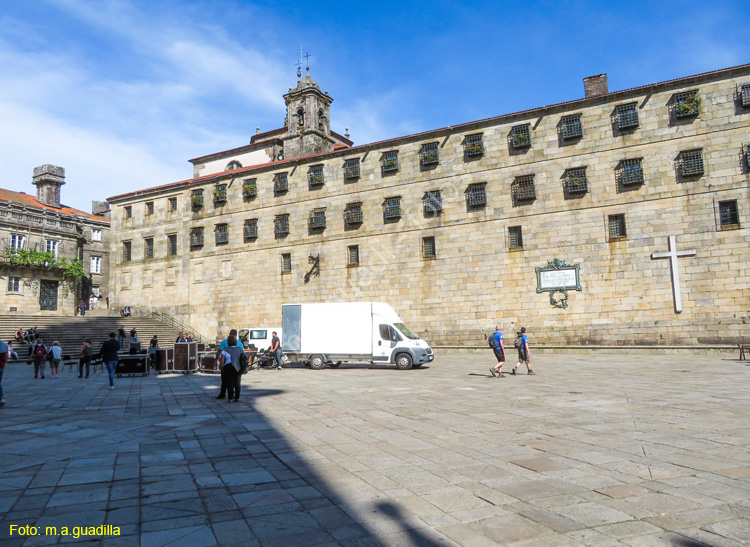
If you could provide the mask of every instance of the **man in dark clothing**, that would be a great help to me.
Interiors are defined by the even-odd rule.
[[[187,337],[185,336],[184,332],[180,331],[178,336],[176,340],[175,339],[175,343],[187,343],[188,341]]]
[[[119,335],[119,347],[122,348],[124,347],[124,343],[126,334],[125,331],[124,327],[121,326],[118,331]]]
[[[109,382],[110,384],[109,389],[114,389],[114,373],[116,365],[119,359],[118,353],[119,351],[119,344],[116,338],[116,333],[110,332],[108,340],[104,342],[99,353],[99,354],[107,367],[109,378]]]
[[[276,369],[281,370],[282,368],[281,364],[282,364],[281,358],[282,356],[282,352],[281,348],[280,341],[277,335],[277,332],[273,331],[272,334],[271,347],[270,349],[275,359],[277,364]]]
[[[228,395],[228,402],[237,402],[240,396],[241,382],[241,370],[240,359],[243,352],[237,345],[237,341],[235,337],[231,335],[227,338],[228,346],[219,353],[219,364],[221,372],[222,386],[222,391],[226,391]]]

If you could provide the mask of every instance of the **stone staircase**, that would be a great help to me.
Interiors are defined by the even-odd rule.
[[[64,355],[69,355],[76,360],[80,353],[80,347],[84,338],[91,339],[94,350],[97,353],[101,345],[108,337],[110,332],[116,332],[121,325],[127,332],[126,347],[131,327],[135,328],[143,349],[147,348],[151,338],[156,334],[162,348],[173,343],[179,332],[178,328],[167,324],[154,317],[131,316],[126,318],[106,315],[106,310],[97,310],[84,316],[67,317],[27,315],[7,315],[0,317],[0,339],[6,342],[13,339],[15,331],[19,326],[25,329],[36,326],[45,346],[50,347],[55,340],[60,343]],[[15,349],[22,360],[26,360],[28,345],[15,343]]]

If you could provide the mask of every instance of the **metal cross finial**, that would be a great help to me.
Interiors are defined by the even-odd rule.
[[[310,55],[309,52],[304,56],[306,60],[306,67],[309,71],[309,59]]]
[[[670,263],[675,313],[682,313],[681,291],[678,265],[677,258],[682,257],[695,256],[697,251],[693,249],[681,251],[677,251],[676,244],[676,236],[670,235],[668,239],[669,252],[652,253],[650,258],[655,259],[670,258]]]

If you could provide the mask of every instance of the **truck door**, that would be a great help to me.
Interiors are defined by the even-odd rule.
[[[375,324],[373,344],[373,361],[380,362],[389,362],[393,350],[401,339],[400,336],[390,324]]]

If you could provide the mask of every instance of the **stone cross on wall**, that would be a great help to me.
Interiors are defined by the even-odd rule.
[[[693,249],[681,251],[677,251],[676,244],[676,236],[668,236],[668,252],[652,253],[650,258],[655,259],[670,258],[670,263],[675,313],[682,313],[681,291],[680,284],[678,263],[677,258],[682,257],[695,256],[697,251]]]

